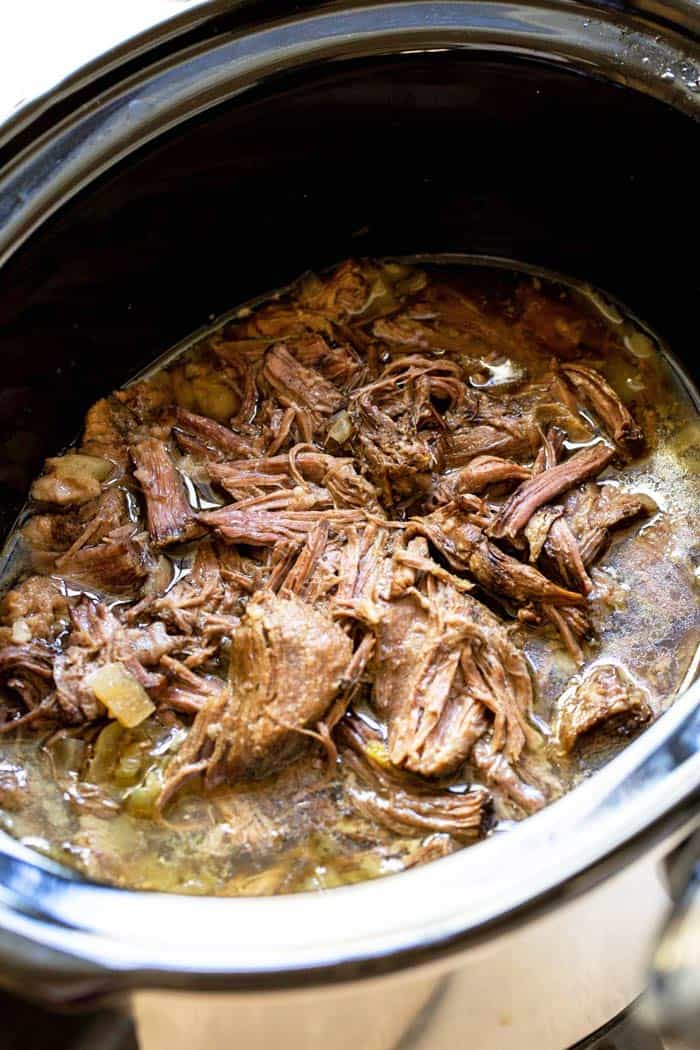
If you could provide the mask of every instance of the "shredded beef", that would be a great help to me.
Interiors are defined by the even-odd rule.
[[[627,408],[601,374],[593,369],[578,365],[566,365],[561,368],[565,377],[585,404],[595,413],[609,436],[628,454],[635,455],[641,451],[644,443],[644,435]]]
[[[606,663],[582,672],[564,692],[553,733],[545,723],[554,701],[534,688],[572,670],[585,664],[600,633],[600,574],[594,567],[615,529],[659,510],[651,497],[624,489],[626,465],[644,448],[644,432],[606,378],[588,364],[622,352],[618,335],[579,306],[575,297],[525,279],[481,292],[479,281],[448,279],[399,263],[350,260],[323,277],[310,274],[274,301],[248,308],[156,374],[116,392],[90,408],[78,449],[47,461],[21,529],[19,581],[0,602],[0,734],[29,723],[78,740],[91,761],[100,738],[124,740],[126,777],[145,758],[132,794],[67,777],[64,794],[74,808],[107,817],[160,792],[156,810],[178,801],[166,818],[186,822],[204,805],[215,825],[204,841],[243,845],[258,864],[257,847],[276,851],[287,833],[224,827],[216,815],[229,799],[231,821],[248,818],[298,766],[304,789],[285,797],[288,808],[321,805],[348,818],[348,840],[368,835],[396,845],[389,831],[411,845],[401,863],[448,852],[488,831],[492,817],[520,817],[540,809],[565,789],[558,776],[574,750],[603,729],[629,733],[654,715],[647,693],[621,668]],[[101,702],[89,682],[118,664],[145,706],[144,724],[112,723],[112,702]],[[294,861],[313,879],[304,845]],[[634,415],[647,419],[641,395]]]
[[[206,703],[197,716],[189,739],[179,754],[171,775],[180,781],[183,771],[205,771],[205,780],[210,786],[251,774],[260,775],[295,752],[306,728],[321,720],[337,692],[352,654],[351,642],[347,635],[329,619],[296,597],[281,597],[262,590],[249,604],[240,625],[233,635],[228,686]],[[166,784],[167,797],[172,792]]]
[[[348,718],[340,725],[338,735],[342,745],[341,754],[345,763],[353,772],[356,781],[351,788],[351,800],[361,813],[400,834],[413,834],[417,831],[447,833],[460,840],[476,838],[484,829],[488,822],[490,798],[488,792],[477,785],[462,793],[437,790],[401,776],[381,757],[383,750],[381,738],[359,719]]]
[[[588,478],[597,475],[611,462],[615,451],[600,442],[589,448],[580,450],[564,462],[543,471],[528,481],[524,482],[506,502],[487,532],[493,538],[514,540],[522,530],[536,510]]]
[[[136,467],[134,476],[141,486],[145,498],[148,529],[152,541],[156,547],[162,547],[174,542],[186,540],[196,534],[195,514],[187,498],[183,480],[175,466],[167,446],[163,441],[152,436],[129,448]]]
[[[613,720],[629,733],[650,719],[652,712],[644,692],[620,667],[613,665],[601,665],[594,668],[581,683],[565,696],[559,713],[558,736],[560,747],[566,752],[570,752],[584,735]]]

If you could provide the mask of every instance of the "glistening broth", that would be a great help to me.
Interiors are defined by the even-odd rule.
[[[424,260],[351,262],[244,306],[90,409],[77,445],[49,460],[5,549],[0,635],[2,827],[28,845],[93,877],[122,886],[200,894],[267,894],[326,888],[398,871],[476,842],[547,805],[588,775],[665,710],[693,674],[700,626],[696,574],[700,421],[689,389],[657,340],[616,303],[587,287],[529,270]]]

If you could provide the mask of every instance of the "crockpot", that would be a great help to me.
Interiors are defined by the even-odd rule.
[[[88,404],[229,307],[350,255],[456,254],[522,262],[588,280],[624,302],[671,346],[688,385],[697,371],[697,172],[700,95],[697,4],[684,0],[583,4],[561,0],[444,0],[372,4],[342,2],[322,4],[197,4],[112,49],[12,114],[0,131],[3,166],[0,184],[0,471],[2,527],[9,527],[43,458],[71,440]],[[289,1050],[437,1050],[459,1046],[562,1050],[600,1026],[643,990],[653,940],[674,892],[680,899],[654,974],[652,1006],[693,1038],[695,971],[687,949],[695,909],[672,854],[692,873],[696,852],[687,843],[700,821],[700,687],[690,684],[671,709],[600,772],[547,810],[469,850],[389,878],[321,893],[257,899],[213,899],[126,891],[91,883],[3,836],[0,842],[0,978],[13,990],[62,1007],[117,997],[131,1002],[145,1050],[236,1045],[248,1050],[285,1043]]]

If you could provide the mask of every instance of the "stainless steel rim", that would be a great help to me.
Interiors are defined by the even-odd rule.
[[[649,844],[652,837],[689,824],[689,803],[700,784],[698,683],[668,713],[588,783],[511,832],[419,870],[326,893],[262,899],[212,899],[120,891],[75,880],[6,837],[0,861],[0,948],[15,957],[20,943],[27,959],[39,948],[136,983],[176,983],[195,973],[204,984],[224,976],[228,985],[334,979],[395,966],[463,944],[525,914],[527,908],[582,891]],[[280,73],[310,64],[407,50],[462,49],[493,50],[564,63],[575,69],[621,81],[697,116],[700,69],[685,40],[671,32],[650,37],[644,24],[627,19],[623,25],[594,9],[450,0],[433,3],[390,3],[310,15],[194,49],[142,73],[91,102],[16,158],[0,182],[0,256],[4,261],[55,211],[114,163],[177,124]]]

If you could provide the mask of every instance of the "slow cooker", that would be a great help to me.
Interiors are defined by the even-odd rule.
[[[9,527],[43,458],[71,439],[87,405],[184,337],[237,303],[348,256],[451,253],[527,263],[587,280],[617,296],[669,343],[691,382],[697,378],[697,173],[700,96],[699,11],[693,0],[581,3],[558,0],[409,0],[405,2],[237,3],[196,3],[101,54],[13,112],[0,129],[2,169],[0,180],[0,473],[2,526]],[[81,1006],[113,998],[132,1005],[144,1049],[235,1045],[251,1050],[283,1043],[291,1050],[432,1050],[460,1046],[562,1050],[605,1023],[644,989],[655,936],[674,898],[676,907],[654,961],[646,1011],[690,1041],[698,1037],[698,923],[692,879],[697,851],[690,837],[700,823],[700,686],[690,683],[665,715],[583,786],[513,830],[415,871],[323,893],[259,899],[214,899],[129,892],[91,883],[3,836],[0,842],[0,977],[6,986],[47,1004]]]

